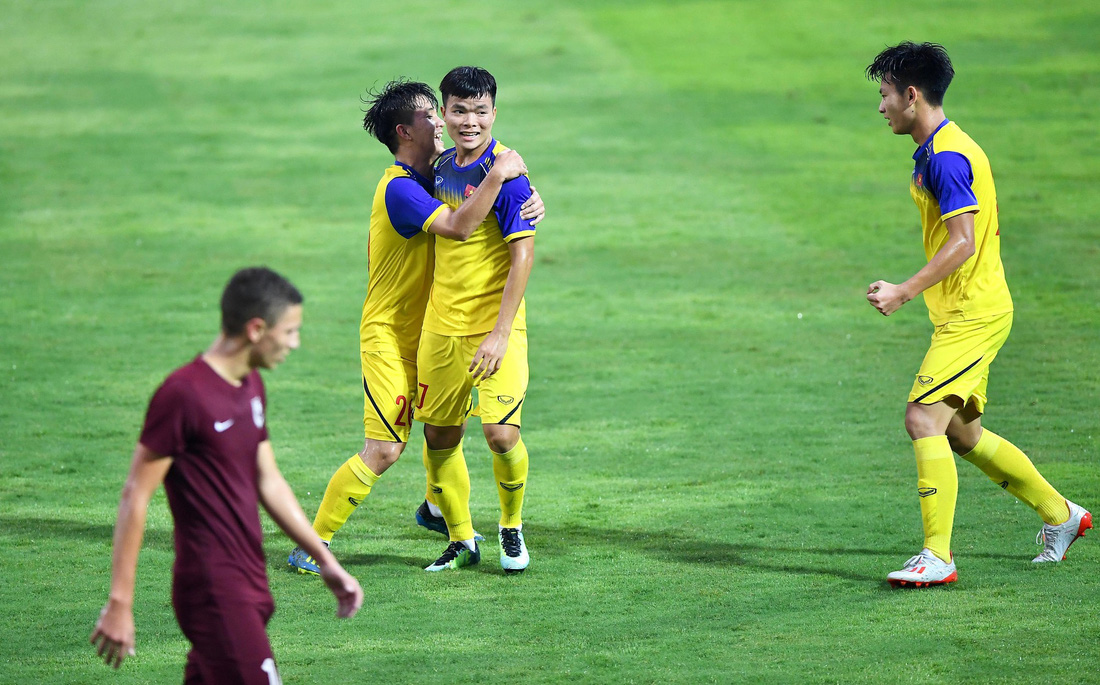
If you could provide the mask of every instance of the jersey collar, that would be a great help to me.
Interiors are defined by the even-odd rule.
[[[916,151],[913,155],[913,159],[916,160],[920,158],[924,153],[926,148],[930,145],[938,131],[951,122],[950,120],[945,118],[945,119],[932,133],[922,145],[918,147]]]

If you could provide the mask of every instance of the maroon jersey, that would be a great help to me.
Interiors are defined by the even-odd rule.
[[[270,602],[258,509],[257,452],[259,444],[268,439],[264,413],[266,401],[262,379],[255,369],[236,387],[221,377],[200,357],[172,373],[157,390],[150,402],[140,442],[152,451],[174,459],[164,483],[175,524],[174,600],[178,602],[203,597],[220,597],[246,601]]]

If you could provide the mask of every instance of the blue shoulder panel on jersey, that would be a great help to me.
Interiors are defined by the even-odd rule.
[[[535,231],[535,226],[528,220],[520,219],[520,211],[522,206],[532,195],[530,183],[527,176],[520,176],[504,183],[493,207],[503,236],[506,240],[515,233],[531,233]]]
[[[399,234],[407,239],[415,236],[425,228],[424,224],[443,203],[432,196],[417,179],[411,176],[394,178],[386,185],[385,202],[389,220]]]
[[[934,152],[929,161],[928,170],[928,185],[939,203],[941,214],[946,215],[959,210],[978,206],[978,202],[972,188],[973,174],[969,160],[961,153],[952,151]]]

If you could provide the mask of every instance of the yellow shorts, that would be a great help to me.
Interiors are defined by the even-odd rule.
[[[492,377],[474,382],[469,367],[479,346],[486,336],[482,334],[471,336],[446,336],[424,331],[421,336],[417,363],[422,394],[416,412],[417,420],[437,426],[461,426],[470,415],[479,415],[483,424],[495,423],[521,426],[521,407],[526,394],[529,376],[526,331],[513,331],[509,336],[508,346],[500,368]],[[475,411],[471,391],[477,389],[478,405]]]
[[[987,385],[990,365],[1007,339],[1011,328],[1013,315],[1009,313],[980,319],[947,323],[935,328],[930,346],[914,382],[908,401],[932,405],[952,395],[975,407],[979,413],[983,413],[987,398]]]
[[[367,439],[407,443],[418,397],[416,361],[402,357],[395,349],[394,351],[361,351],[361,358],[364,394],[364,432]]]

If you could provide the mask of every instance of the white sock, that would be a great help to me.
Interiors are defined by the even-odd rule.
[[[441,509],[435,504],[431,502],[427,502],[428,507],[430,512],[433,516],[439,517],[443,516]]]

